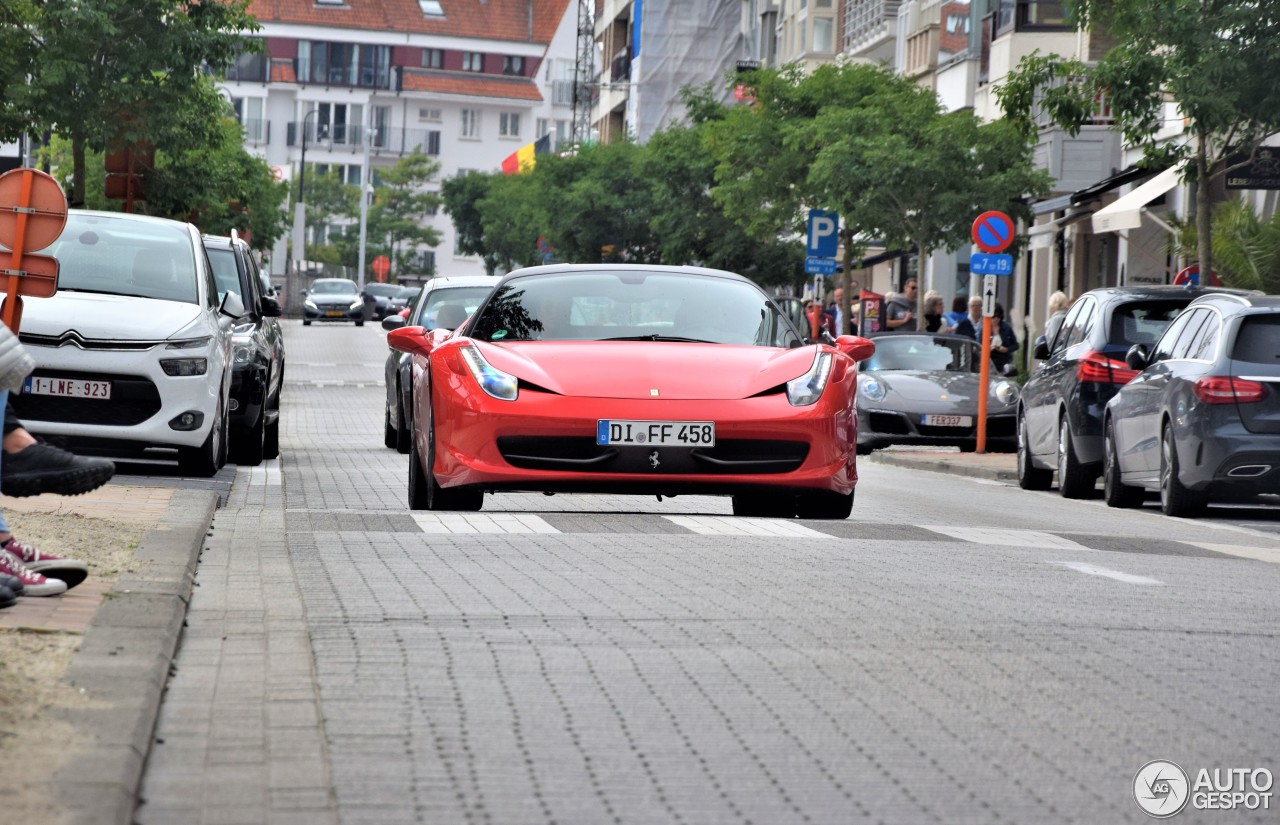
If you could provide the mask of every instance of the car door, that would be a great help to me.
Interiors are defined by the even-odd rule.
[[[1039,364],[1024,389],[1023,403],[1027,426],[1028,446],[1034,456],[1057,455],[1058,411],[1067,386],[1073,377],[1074,367],[1067,354],[1082,342],[1088,319],[1096,312],[1096,298],[1085,294],[1073,305],[1056,337],[1048,358]]]
[[[249,249],[241,248],[250,282],[250,287],[255,313],[259,326],[259,332],[264,350],[268,355],[269,364],[266,387],[266,399],[272,399],[278,391],[281,383],[284,359],[284,346],[283,337],[277,317],[265,315],[264,306],[267,297],[262,288],[263,278],[257,263]]]
[[[1127,401],[1124,414],[1117,422],[1120,428],[1119,444],[1123,444],[1124,464],[1138,473],[1134,480],[1156,479],[1160,469],[1161,416],[1167,405],[1166,395],[1178,370],[1178,362],[1186,357],[1191,341],[1207,319],[1208,309],[1196,308],[1179,315],[1156,343],[1145,369],[1124,388]]]

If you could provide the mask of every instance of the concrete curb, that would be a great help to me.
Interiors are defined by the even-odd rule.
[[[862,456],[859,460],[870,460],[874,462],[909,468],[1001,481],[1017,481],[1016,463],[1011,467],[999,466],[1005,462],[991,463],[993,459],[973,454],[932,453],[926,454],[877,451],[868,456]],[[1011,462],[1016,462],[1016,458],[1012,458]]]
[[[219,498],[215,492],[176,490],[159,524],[145,535],[135,555],[144,571],[123,576],[105,597],[69,667],[66,680],[86,697],[86,706],[61,713],[62,717],[93,743],[75,755],[56,777],[57,801],[68,823],[129,825],[133,821],[136,799],[171,664],[176,654],[193,587],[196,568]]]

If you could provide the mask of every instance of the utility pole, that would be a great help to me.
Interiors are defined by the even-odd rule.
[[[374,137],[377,131],[366,127],[366,133],[362,136],[363,150],[363,161],[361,171],[358,258],[358,287],[363,293],[365,284],[365,273],[369,187],[371,176],[369,165],[370,161],[370,142]],[[373,111],[370,110],[370,119]]]
[[[589,142],[591,134],[591,114],[593,99],[594,58],[595,50],[594,15],[590,0],[578,0],[577,21],[577,42],[573,97],[573,119],[572,140],[575,147]]]
[[[307,123],[311,116],[320,113],[318,107],[305,114],[301,124],[302,136],[298,194],[295,204],[294,220],[292,233],[294,270],[301,276],[302,264],[305,259],[305,159],[307,144]]]

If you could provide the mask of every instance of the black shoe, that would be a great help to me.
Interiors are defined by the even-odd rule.
[[[4,573],[0,573],[0,588],[8,588],[14,595],[19,596],[23,594],[24,586],[21,579]]]
[[[0,609],[11,607],[17,603],[17,597],[12,590],[4,586],[0,586]]]
[[[111,460],[78,456],[47,444],[35,443],[16,453],[4,453],[0,460],[0,492],[7,496],[25,497],[48,493],[75,495],[86,493],[99,487],[112,477],[116,468]]]

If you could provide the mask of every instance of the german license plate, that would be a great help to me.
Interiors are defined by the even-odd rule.
[[[112,387],[111,381],[102,381],[28,376],[24,381],[22,392],[26,394],[66,397],[100,400],[110,400]]]
[[[341,317],[345,314],[339,310],[330,310],[325,313],[326,317]]]
[[[715,422],[618,420],[597,420],[597,445],[686,446],[690,447],[715,446]]]
[[[966,427],[972,425],[973,421],[971,416],[936,414],[922,415],[921,423],[925,426],[952,427]]]

